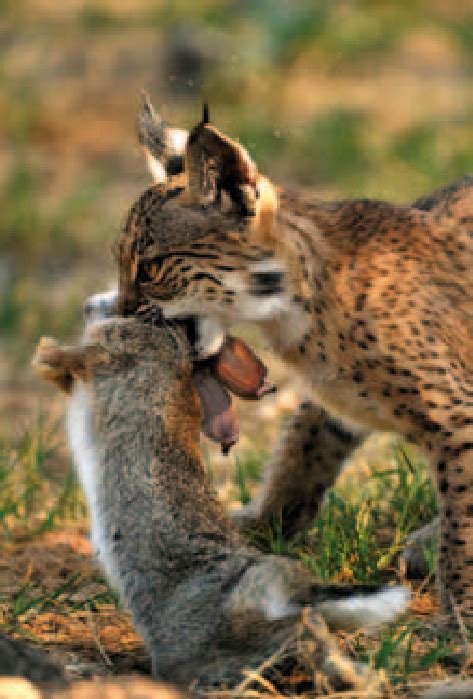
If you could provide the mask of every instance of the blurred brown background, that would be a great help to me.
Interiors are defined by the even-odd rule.
[[[473,157],[473,3],[469,0],[281,0],[190,1],[104,0],[0,0],[0,339],[0,391],[17,390],[30,382],[28,363],[34,342],[44,331],[66,337],[77,329],[83,295],[107,285],[114,272],[109,248],[131,203],[149,181],[135,138],[134,123],[141,88],[148,89],[165,117],[177,125],[190,126],[198,117],[203,97],[209,101],[214,122],[244,142],[263,169],[280,182],[312,189],[329,196],[359,195],[409,200],[472,169]]]

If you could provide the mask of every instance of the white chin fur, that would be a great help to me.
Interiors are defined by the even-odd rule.
[[[223,326],[218,319],[206,316],[197,318],[197,340],[193,349],[199,359],[205,359],[218,353],[224,341],[225,333]]]
[[[167,182],[167,174],[164,166],[161,161],[156,158],[154,158],[148,150],[145,150],[147,165],[149,171],[152,178],[155,183],[160,184]]]
[[[188,137],[188,132],[184,130],[175,128],[167,128],[164,130],[165,148],[166,156],[163,152],[162,158],[155,157],[146,147],[144,148],[148,169],[154,182],[158,184],[165,183],[168,179],[165,164],[167,156],[180,156],[184,155]]]
[[[328,600],[321,604],[318,608],[328,625],[334,628],[350,631],[362,628],[376,628],[391,621],[407,609],[410,599],[410,591],[406,588],[401,586],[385,587],[379,592],[366,595],[358,594],[347,598],[332,601]]]
[[[239,309],[244,319],[249,320],[268,320],[275,319],[287,315],[290,309],[290,304],[289,300],[285,294],[275,295],[263,299],[247,295],[241,299],[240,305]]]
[[[188,132],[185,130],[177,128],[167,128],[165,131],[166,148],[169,155],[174,155],[179,156],[185,153],[188,137]]]

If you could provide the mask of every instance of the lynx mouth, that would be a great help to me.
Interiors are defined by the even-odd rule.
[[[193,361],[193,383],[200,400],[202,411],[201,431],[211,440],[220,444],[224,454],[228,454],[231,448],[239,441],[239,422],[237,412],[232,402],[232,394],[245,400],[258,400],[267,394],[275,391],[276,387],[267,380],[268,369],[252,349],[241,339],[223,334],[217,345],[218,349],[210,355]],[[184,327],[191,350],[197,342],[199,318],[193,316],[187,316],[174,321]],[[163,323],[163,316],[158,306],[146,305],[137,310],[137,316],[143,321],[159,325]]]
[[[246,400],[258,400],[268,393],[273,392],[276,388],[267,381],[267,368],[248,345],[240,339],[227,335],[218,353],[203,361],[195,361],[193,374],[194,384],[200,399],[203,414],[202,427],[204,434],[214,441],[221,444],[222,452],[226,454],[239,439],[239,426],[238,415],[232,403],[231,393]]]

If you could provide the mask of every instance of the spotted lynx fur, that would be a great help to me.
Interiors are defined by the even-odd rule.
[[[257,521],[281,517],[284,531],[291,533],[318,509],[325,489],[334,482],[344,458],[373,430],[396,431],[415,443],[428,455],[439,498],[441,524],[437,575],[444,614],[461,613],[468,622],[473,615],[473,343],[473,276],[473,179],[467,178],[408,207],[368,200],[325,203],[273,188],[274,196],[257,200],[255,215],[244,226],[231,224],[179,245],[158,256],[144,254],[137,262],[137,280],[143,302],[157,303],[168,318],[186,315],[207,316],[224,329],[241,320],[256,322],[289,369],[304,380],[309,399],[301,407],[277,453],[259,497],[246,514]],[[122,235],[127,238],[133,221],[133,239],[143,241],[155,228],[155,219],[136,216],[137,207],[145,210],[154,197],[152,189],[141,197]]]

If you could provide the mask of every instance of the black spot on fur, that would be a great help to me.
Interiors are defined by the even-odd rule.
[[[444,494],[448,491],[449,487],[449,486],[448,482],[446,478],[442,478],[439,482],[439,491]]]
[[[356,300],[355,309],[357,312],[361,312],[364,308],[367,297],[367,293],[362,293],[360,294],[359,294]]]

